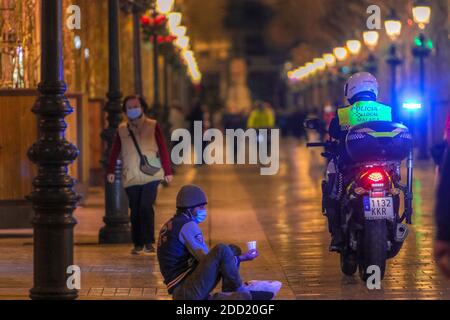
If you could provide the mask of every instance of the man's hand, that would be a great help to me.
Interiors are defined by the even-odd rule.
[[[164,181],[168,184],[170,184],[173,180],[173,175],[168,175],[164,177]]]
[[[239,260],[242,262],[248,261],[252,261],[253,260],[259,256],[259,252],[255,249],[256,250],[251,250],[246,253],[239,256]]]
[[[112,184],[113,182],[114,184],[115,179],[115,175],[113,174],[108,174],[107,177],[107,181]]]
[[[446,277],[450,278],[450,242],[436,240],[434,244],[434,257],[438,266],[442,272]]]

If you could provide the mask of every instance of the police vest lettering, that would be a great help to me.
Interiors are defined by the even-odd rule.
[[[392,121],[392,112],[391,107],[374,101],[359,101],[352,105],[338,110],[339,119],[341,130],[347,130],[351,127],[364,123],[374,121]]]

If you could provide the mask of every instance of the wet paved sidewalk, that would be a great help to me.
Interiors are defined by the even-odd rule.
[[[317,151],[310,151],[294,140],[284,140],[281,150],[280,173],[276,176],[259,176],[259,168],[248,166],[208,166],[179,168],[174,182],[169,188],[161,188],[156,206],[157,218],[157,230],[174,212],[174,201],[176,193],[183,184],[194,183],[203,187],[209,196],[208,220],[202,226],[209,246],[219,243],[235,243],[244,248],[247,240],[257,240],[261,256],[253,262],[243,263],[241,273],[244,280],[261,279],[279,280],[284,284],[278,299],[424,299],[437,298],[450,299],[450,283],[441,277],[432,260],[433,221],[432,217],[434,180],[432,165],[418,164],[415,185],[415,224],[401,253],[389,263],[386,277],[382,290],[370,291],[355,277],[342,276],[339,269],[339,256],[328,252],[329,237],[325,220],[320,211],[320,183],[323,163]],[[97,245],[98,230],[102,227],[103,207],[103,195],[101,189],[92,189],[85,205],[76,210],[75,215],[78,221],[76,228],[75,262],[82,269],[82,288],[79,299],[170,299],[166,292],[155,256],[131,256],[129,245]],[[29,229],[9,236],[5,230],[0,233],[0,299],[27,298],[28,290],[32,285],[32,240]]]

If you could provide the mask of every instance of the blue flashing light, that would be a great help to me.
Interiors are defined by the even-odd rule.
[[[415,110],[419,110],[423,107],[422,106],[421,102],[413,101],[408,101],[403,103],[403,107],[404,109],[413,111]]]

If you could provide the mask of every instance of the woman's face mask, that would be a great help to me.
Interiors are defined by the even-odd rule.
[[[135,120],[139,118],[142,114],[143,112],[139,99],[133,98],[129,100],[128,100],[126,104],[127,109],[126,110],[127,117],[131,120]]]
[[[142,110],[139,106],[139,108],[134,107],[136,108],[127,109],[127,116],[130,120],[134,120],[139,118],[142,114]]]

